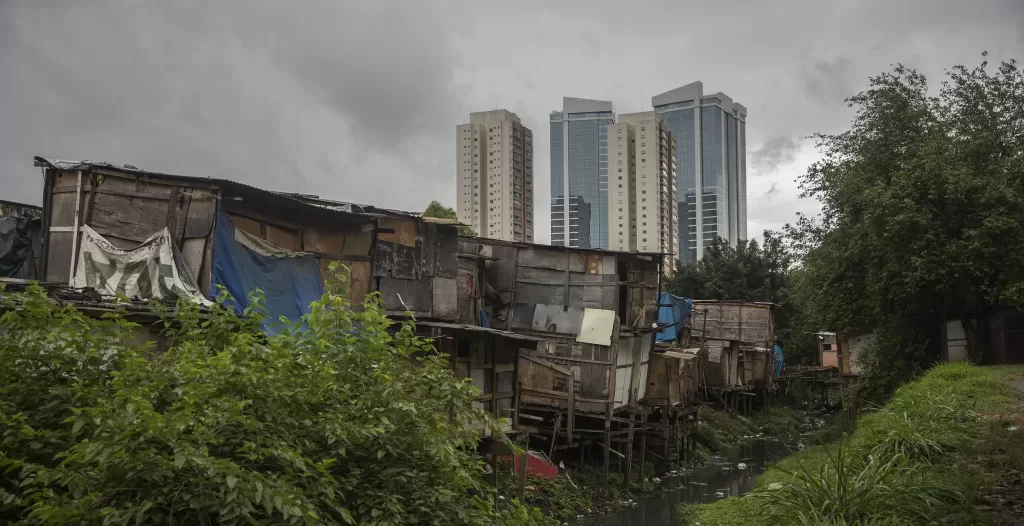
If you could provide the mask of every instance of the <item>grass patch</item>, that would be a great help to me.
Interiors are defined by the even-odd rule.
[[[800,432],[805,424],[805,417],[803,413],[790,407],[780,406],[775,406],[768,410],[760,412],[754,415],[752,419],[753,424],[758,428],[760,432],[766,435],[780,437],[794,435]]]
[[[737,443],[747,436],[757,433],[757,428],[751,421],[736,414],[719,411],[707,406],[700,406],[698,414],[699,423],[698,430],[698,442],[714,452],[718,452],[725,446]]]
[[[915,524],[988,524],[988,511],[973,504],[1009,472],[1024,469],[1024,439],[1007,426],[1020,418],[1021,396],[1010,385],[1008,380],[1024,375],[1024,367],[980,367],[963,364],[943,364],[932,369],[919,380],[900,387],[887,406],[859,418],[855,434],[837,444],[817,446],[794,455],[769,468],[749,495],[705,505],[687,506],[682,511],[682,524],[722,525]]]

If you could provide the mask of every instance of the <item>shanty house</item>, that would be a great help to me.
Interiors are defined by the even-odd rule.
[[[410,311],[428,317],[455,320],[456,227],[428,223],[413,215],[327,202],[267,191],[228,180],[165,174],[106,163],[58,161],[36,158],[44,173],[43,241],[41,273],[45,280],[93,288],[111,295],[120,292],[137,297],[214,299],[222,288],[231,293],[239,310],[247,306],[250,292],[262,290],[268,317],[265,327],[272,331],[281,315],[295,323],[322,294],[331,263],[338,262],[350,269],[349,298],[357,306],[368,292],[380,291],[384,307],[391,313]],[[442,307],[434,308],[435,291]],[[442,277],[436,288],[434,277]]]
[[[660,257],[656,254],[625,253],[530,244],[475,238],[459,238],[459,313],[464,323],[482,323],[498,329],[545,338],[546,344],[520,354],[519,377],[522,387],[520,399],[524,408],[608,416],[644,397],[653,337],[657,294],[660,284]]]
[[[704,373],[706,385],[727,388],[743,386],[768,387],[773,386],[774,370],[773,364],[774,314],[774,304],[757,302],[711,300],[693,300],[693,312],[689,328],[696,339],[706,344],[708,351]]]

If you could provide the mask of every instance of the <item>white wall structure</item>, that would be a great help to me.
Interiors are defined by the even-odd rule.
[[[480,237],[532,243],[534,238],[533,225],[534,214],[533,191],[533,135],[530,129],[522,125],[518,116],[506,110],[470,113],[470,122],[456,126],[457,205],[456,210],[459,221],[471,226]]]

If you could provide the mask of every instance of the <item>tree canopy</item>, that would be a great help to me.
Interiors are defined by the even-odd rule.
[[[879,369],[899,381],[936,357],[941,320],[981,318],[995,305],[1024,306],[1024,76],[1012,59],[991,72],[986,61],[972,70],[960,65],[952,68],[934,97],[924,75],[902,65],[871,79],[867,90],[846,100],[856,112],[851,127],[840,134],[815,136],[825,157],[798,179],[804,194],[821,202],[822,216],[815,218],[802,217],[786,230],[801,258],[806,280],[806,306],[822,325],[846,333],[876,332]],[[965,322],[972,358],[981,358],[986,344],[976,325]]]

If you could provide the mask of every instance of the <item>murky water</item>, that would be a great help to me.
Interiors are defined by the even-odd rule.
[[[671,478],[663,482],[667,490],[651,497],[639,500],[634,507],[616,513],[586,518],[576,524],[583,526],[646,526],[677,525],[678,505],[685,503],[706,503],[732,496],[744,495],[751,490],[757,477],[765,471],[767,462],[776,462],[792,453],[797,447],[774,439],[756,439],[743,444],[723,457],[717,458],[707,465],[689,474]],[[746,464],[745,469],[739,469],[738,463]]]

